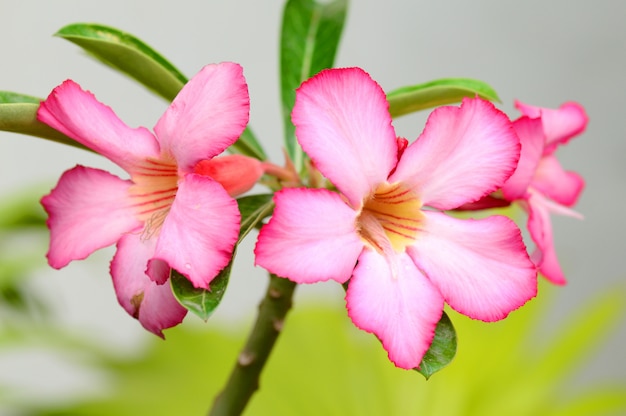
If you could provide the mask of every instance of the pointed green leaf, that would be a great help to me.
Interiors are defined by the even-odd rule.
[[[187,81],[186,77],[176,68],[162,56],[149,46],[132,35],[111,27],[95,24],[76,23],[63,27],[55,35],[72,42],[84,49],[98,60],[135,79],[151,90],[169,101],[173,99]]]
[[[423,375],[427,380],[435,373],[447,366],[452,360],[456,353],[457,342],[456,333],[451,321],[445,312],[444,312],[436,327],[435,336],[429,349],[424,356],[417,371]]]
[[[261,160],[266,160],[267,157],[262,147],[256,138],[250,127],[248,126],[241,135],[235,143],[229,147],[229,151],[258,159]]]
[[[473,97],[478,96],[487,100],[494,101],[499,101],[497,94],[488,84],[478,80],[463,78],[449,78],[437,80],[422,84],[400,88],[387,93],[387,98],[389,102],[389,110],[392,117],[396,117],[410,113],[442,105],[452,104],[459,102],[466,97]]]
[[[61,143],[85,149],[87,148],[56,130],[37,120],[37,112],[41,99],[36,97],[5,91],[0,91],[0,130],[28,135],[39,137]]]
[[[264,219],[271,215],[274,209],[273,194],[262,194],[258,195],[253,195],[240,198],[237,200],[241,216],[240,236],[239,237],[238,243],[242,241],[245,236]]]
[[[297,171],[300,171],[303,165],[303,154],[295,139],[294,128],[290,117],[292,108],[295,102],[295,90],[302,82],[323,69],[332,67],[345,21],[347,5],[347,0],[339,0],[319,2],[314,0],[289,0],[284,8],[282,27],[280,52],[281,74],[281,86],[282,106],[285,130],[285,143],[288,155],[293,161]]]
[[[170,279],[173,294],[181,305],[205,321],[209,318],[220,303],[226,290],[231,272],[233,260],[210,282],[210,290],[206,290],[202,288],[195,288],[189,280],[174,269],[171,270]]]

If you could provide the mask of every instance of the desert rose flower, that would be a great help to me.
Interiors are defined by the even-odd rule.
[[[551,213],[563,214],[580,218],[579,214],[570,209],[577,201],[584,187],[584,179],[575,172],[565,171],[561,166],[554,153],[558,147],[585,130],[588,119],[583,107],[573,102],[566,103],[557,109],[540,108],[524,104],[518,101],[515,106],[522,112],[523,116],[513,122],[522,145],[521,157],[517,169],[503,187],[502,194],[509,201],[519,203],[528,213],[528,229],[537,249],[530,255],[543,275],[551,282],[557,284],[565,284],[566,280],[558,261],[554,245],[552,228],[550,218]]]
[[[489,102],[479,99],[465,99],[460,107],[442,107],[433,111],[421,136],[406,148],[406,141],[396,137],[384,92],[368,74],[357,68],[324,70],[298,88],[292,116],[298,141],[315,165],[339,190],[286,188],[275,195],[276,207],[272,218],[261,230],[255,250],[257,264],[276,274],[300,283],[312,283],[331,279],[341,283],[349,281],[346,296],[348,314],[357,327],[374,334],[380,339],[390,358],[398,367],[409,369],[418,366],[433,340],[435,328],[446,303],[459,312],[476,319],[493,321],[501,319],[536,295],[536,270],[527,253],[518,228],[510,219],[499,215],[477,220],[455,219],[441,212],[475,201],[501,187],[516,168],[520,152],[520,144],[509,119]]]
[[[120,304],[148,330],[163,337],[162,330],[180,323],[187,311],[175,300],[168,283],[170,268],[176,269],[197,288],[208,288],[211,281],[228,263],[238,236],[240,217],[236,202],[229,194],[236,194],[252,186],[262,172],[259,162],[242,156],[214,158],[237,140],[247,124],[249,115],[249,95],[241,66],[230,62],[206,66],[186,84],[154,127],[154,134],[145,128],[130,128],[119,119],[110,108],[97,101],[91,93],[84,91],[75,82],[68,80],[53,90],[39,108],[38,119],[114,162],[129,174],[130,179],[124,180],[103,170],[78,166],[64,173],[53,191],[41,200],[49,216],[47,223],[50,231],[49,265],[60,269],[73,260],[83,259],[96,250],[116,243],[117,249],[111,264],[113,283]]]

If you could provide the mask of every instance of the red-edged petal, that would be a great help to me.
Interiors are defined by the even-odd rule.
[[[473,202],[502,186],[515,169],[520,155],[520,144],[509,118],[487,101],[480,99],[469,99],[465,98],[460,107],[446,106],[435,109],[429,117],[424,130],[420,137],[405,150],[394,173],[388,181],[392,182],[401,181],[412,187],[424,204],[441,209],[452,209],[467,203]]]
[[[397,275],[393,277],[388,263],[384,257],[366,248],[361,255],[353,276],[350,281],[346,296],[348,313],[355,325],[361,329],[374,334],[380,339],[391,361],[400,368],[409,369],[418,367],[432,342],[437,324],[442,314],[444,303],[442,295],[418,269],[407,254],[399,254],[395,262],[399,265]]]
[[[519,161],[516,169],[513,174],[505,183],[502,188],[503,194],[506,199],[510,201],[523,198],[527,191],[542,156],[545,142],[542,124],[540,119],[534,119],[524,116],[513,122],[514,129],[520,139],[521,147],[521,152]]]
[[[262,164],[259,160],[241,155],[227,155],[207,160],[200,161],[194,168],[194,173],[211,177],[222,185],[232,197],[245,193],[253,187],[264,173],[264,169]]]
[[[146,273],[147,263],[154,254],[155,246],[155,239],[144,240],[137,234],[127,234],[118,241],[116,253],[111,263],[111,273],[115,290],[119,303],[130,315],[139,320],[144,328],[163,338],[162,330],[179,324],[187,313],[186,309],[180,305],[173,295],[169,284],[158,284],[151,280]]]
[[[371,192],[375,186],[385,180],[395,165],[398,151],[396,137],[388,110],[388,103],[381,87],[365,72],[358,68],[327,69],[302,84],[296,92],[296,99],[292,114],[292,120],[296,127],[296,136],[303,149],[313,160],[316,166],[348,199],[353,207],[359,207],[363,198]]]
[[[186,84],[157,123],[154,130],[164,151],[173,155],[182,171],[189,173],[200,160],[213,158],[234,143],[244,130],[249,118],[249,98],[247,86],[241,66],[234,63],[225,63],[206,65]]]
[[[531,184],[532,187],[560,204],[571,207],[576,203],[584,187],[584,180],[581,176],[574,172],[563,170],[556,157],[552,155],[547,155],[542,158],[537,168]]]
[[[270,221],[261,229],[255,249],[255,263],[273,273],[290,279],[299,283],[310,283],[332,279],[342,283],[350,278],[358,257],[364,245],[358,236],[355,226],[356,212],[343,201],[338,194],[322,189],[303,189],[287,188],[275,194],[276,207]]]
[[[109,159],[131,174],[138,161],[148,158],[158,158],[160,150],[158,143],[150,131],[142,127],[134,129],[129,127],[117,117],[111,108],[101,103],[89,92],[83,91],[79,85],[69,79],[54,89],[46,100],[41,103],[37,115],[38,120],[50,126]]]
[[[49,264],[55,268],[65,267],[72,260],[84,259],[94,251],[113,244],[124,234],[141,228],[143,224],[135,217],[128,191],[132,184],[104,171],[81,166],[77,166],[62,175],[56,187],[47,195],[42,198],[41,203],[49,216],[47,223],[50,230],[50,248],[47,255]]]
[[[240,215],[236,201],[230,197],[219,183],[210,178],[195,174],[187,174],[180,182],[176,197],[160,231],[156,248],[154,258],[165,261],[168,265],[187,277],[195,287],[208,288],[211,281],[230,261],[239,231]]]
[[[534,264],[530,261],[519,230],[513,221],[503,216],[493,216],[479,220],[460,220],[449,217],[445,214],[425,211],[424,230],[414,245],[406,249],[417,265],[440,291],[449,305],[456,310],[472,318],[487,321],[495,321],[503,318],[535,296],[537,291],[537,274]]]
[[[546,138],[547,139],[544,154],[549,154],[553,152],[557,145],[567,143],[570,139],[584,131],[588,122],[588,118],[584,109],[580,104],[573,102],[566,102],[557,109],[553,109],[533,106],[525,104],[519,101],[515,101],[515,107],[523,114],[535,118],[541,118]]]

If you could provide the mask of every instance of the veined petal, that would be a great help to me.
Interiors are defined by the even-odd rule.
[[[50,233],[50,248],[47,255],[49,264],[55,268],[65,267],[71,260],[83,259],[96,250],[113,244],[124,234],[140,229],[143,224],[135,217],[128,191],[132,184],[104,171],[81,166],[77,166],[62,175],[56,187],[47,195],[42,198],[41,203],[49,216],[47,223]]]
[[[292,115],[296,136],[303,149],[311,158],[317,167],[348,199],[353,207],[358,208],[363,198],[371,192],[374,186],[385,180],[396,163],[398,150],[396,137],[388,110],[388,103],[383,90],[367,73],[358,68],[327,69],[302,84],[296,92],[296,100]]]
[[[479,220],[461,220],[452,218],[442,213],[425,211],[424,230],[414,245],[406,249],[417,265],[440,291],[449,305],[454,309],[472,318],[487,321],[495,321],[503,318],[535,296],[537,291],[537,272],[527,253],[519,230],[513,221],[503,216],[493,216]]]
[[[146,273],[147,264],[154,254],[155,246],[155,239],[144,240],[137,234],[129,234],[124,236],[118,241],[116,253],[111,263],[111,273],[115,290],[119,303],[130,315],[139,320],[143,327],[163,338],[162,330],[179,324],[187,313],[186,309],[179,304],[173,295],[169,284],[158,284],[151,280]]]
[[[228,155],[206,160],[200,161],[194,168],[194,173],[211,177],[222,185],[232,197],[245,193],[253,187],[264,173],[264,169],[262,163],[257,159],[241,155]]]
[[[500,187],[516,168],[520,153],[520,144],[509,118],[487,101],[478,98],[474,99],[465,98],[460,107],[446,106],[435,109],[429,117],[424,130],[420,137],[405,150],[389,182],[403,182],[413,189],[425,205],[445,210],[452,209],[477,200]]]
[[[550,154],[555,150],[557,145],[567,143],[570,139],[584,131],[588,122],[588,118],[584,109],[580,104],[573,102],[566,102],[557,109],[553,109],[533,106],[525,104],[519,101],[515,101],[516,108],[524,115],[534,118],[541,118],[546,138],[546,144],[544,154]]]
[[[435,328],[442,314],[444,303],[443,297],[436,288],[418,269],[406,253],[397,255],[398,271],[397,276],[392,276],[391,270],[385,258],[374,251],[365,249],[359,258],[358,264],[349,283],[346,298],[348,313],[355,325],[361,329],[374,334],[380,339],[391,361],[400,368],[409,369],[418,367],[425,353],[431,345],[435,332]]]
[[[530,184],[542,156],[545,140],[542,124],[540,119],[535,119],[524,116],[513,122],[514,129],[520,139],[521,147],[521,152],[519,161],[516,169],[513,174],[505,183],[502,188],[503,194],[506,199],[510,201],[523,198]]]
[[[89,92],[83,91],[78,84],[69,79],[54,89],[46,100],[41,103],[37,114],[38,120],[50,126],[109,159],[131,174],[137,161],[149,158],[158,158],[160,150],[158,143],[152,133],[143,127],[137,128],[130,128],[118,118],[111,108],[101,103]]]
[[[584,179],[576,173],[563,170],[556,157],[552,155],[547,155],[542,158],[537,168],[531,184],[532,187],[560,204],[570,207],[576,203],[584,187]]]
[[[160,144],[165,152],[173,155],[183,172],[189,173],[200,160],[213,158],[234,143],[244,130],[249,118],[249,99],[248,90],[241,66],[234,63],[225,62],[205,66],[186,84],[157,123],[154,129]]]
[[[355,223],[357,214],[336,193],[321,189],[305,189],[287,188],[275,194],[276,207],[270,221],[261,229],[255,249],[255,263],[273,273],[300,283],[310,283],[332,279],[342,283],[350,278],[358,257],[364,246],[357,233]]]
[[[239,232],[240,216],[236,201],[230,197],[219,183],[210,178],[195,174],[187,174],[180,182],[176,197],[160,231],[156,248],[154,258],[165,261],[168,265],[187,277],[194,286],[208,289],[211,281],[230,261]]]

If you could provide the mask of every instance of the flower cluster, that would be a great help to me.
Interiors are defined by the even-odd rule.
[[[256,264],[279,276],[301,284],[332,280],[346,285],[346,305],[354,325],[377,336],[398,368],[417,368],[431,344],[445,304],[472,318],[492,322],[503,318],[537,295],[537,269],[555,284],[566,281],[555,258],[549,212],[570,213],[584,185],[578,174],[563,171],[554,156],[555,148],[583,130],[587,120],[582,107],[569,103],[555,111],[516,103],[523,116],[512,122],[504,113],[482,98],[465,98],[460,106],[437,107],[430,115],[422,134],[411,143],[395,134],[384,90],[365,72],[359,68],[327,69],[303,83],[297,91],[292,116],[297,140],[315,168],[328,180],[322,188],[288,186],[276,192],[273,216],[261,229],[255,249]],[[119,303],[147,329],[162,336],[162,330],[180,323],[186,312],[166,286],[171,268],[185,276],[196,288],[206,288],[231,259],[239,230],[240,215],[233,197],[248,191],[264,173],[273,174],[258,160],[238,155],[216,157],[240,137],[248,121],[249,98],[240,66],[226,63],[204,67],[181,91],[151,132],[127,127],[113,112],[70,80],[61,85],[39,106],[38,119],[113,161],[131,176],[127,181],[100,170],[79,166],[64,173],[55,189],[43,199],[51,235],[48,263],[57,269],[100,248],[117,243],[117,251],[110,266]],[[529,257],[518,226],[510,218],[496,214],[482,219],[457,219],[446,211],[484,207],[495,201],[499,204],[519,203],[529,214],[528,227],[537,250]]]

